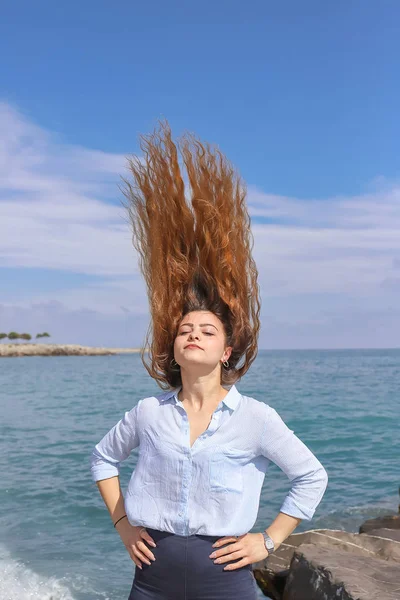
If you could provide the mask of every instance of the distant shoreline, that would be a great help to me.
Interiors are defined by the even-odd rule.
[[[82,356],[109,355],[137,353],[141,352],[141,348],[120,348],[98,347],[94,347],[71,344],[42,344],[38,343],[16,344],[6,344],[0,343],[0,357],[44,356]]]

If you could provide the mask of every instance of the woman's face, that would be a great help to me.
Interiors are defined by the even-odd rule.
[[[174,357],[176,362],[180,365],[182,369],[205,366],[207,370],[214,369],[218,364],[228,359],[233,348],[225,346],[225,332],[222,322],[212,313],[208,311],[195,311],[185,315],[181,321],[174,344]],[[190,347],[190,343],[199,346],[196,348]]]

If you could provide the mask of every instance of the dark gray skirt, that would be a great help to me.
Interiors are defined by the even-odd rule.
[[[210,559],[209,555],[216,549],[211,546],[216,540],[224,536],[211,536],[199,535],[183,536],[147,528],[148,532],[157,544],[157,548],[149,547],[157,560],[148,565],[142,561],[142,570],[136,567],[133,584],[128,600],[257,600],[257,587],[251,565],[246,566],[230,571],[223,570],[228,563],[214,564],[214,559]]]

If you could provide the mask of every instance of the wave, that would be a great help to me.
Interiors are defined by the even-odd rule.
[[[5,547],[0,545],[0,598],[3,600],[76,600],[67,586],[60,580],[56,578],[43,576],[37,574],[21,562],[12,558],[9,552]]]

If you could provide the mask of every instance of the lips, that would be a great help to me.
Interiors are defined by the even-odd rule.
[[[194,348],[201,349],[200,347],[194,344],[190,344],[184,347],[186,348],[184,349],[189,348]]]

